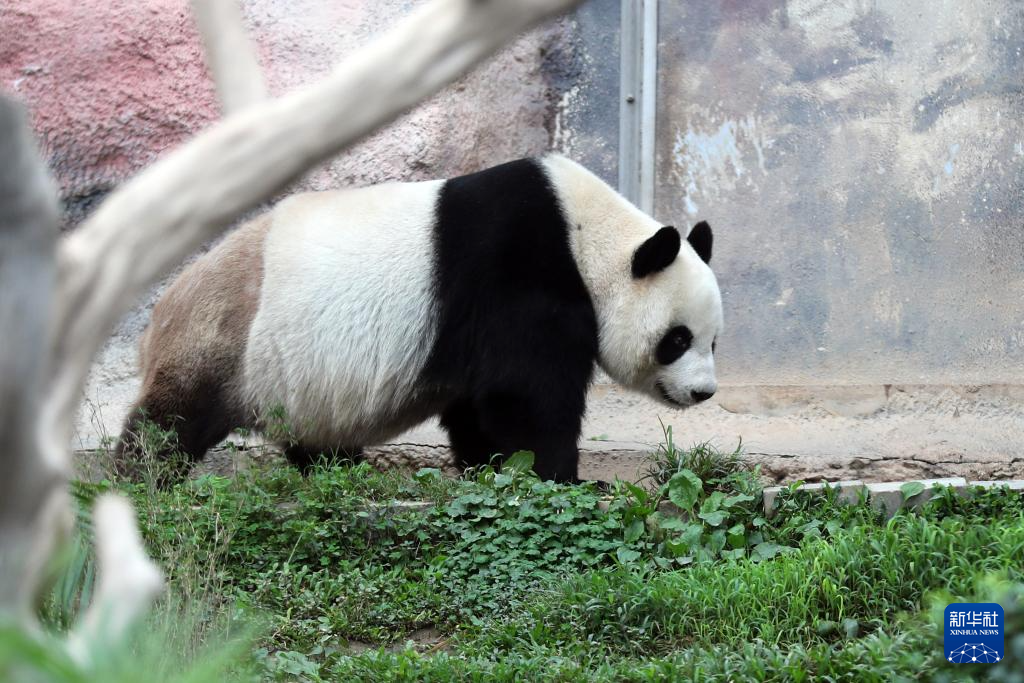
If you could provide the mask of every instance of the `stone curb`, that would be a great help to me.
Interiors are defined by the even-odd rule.
[[[795,490],[819,494],[824,492],[826,487],[838,489],[837,501],[846,504],[855,504],[865,495],[873,507],[891,517],[901,508],[906,507],[918,508],[936,495],[934,489],[936,485],[952,488],[960,495],[970,495],[974,488],[993,488],[1006,487],[1014,491],[1024,491],[1024,480],[992,481],[968,481],[961,477],[914,480],[891,482],[865,483],[859,480],[850,480],[835,482],[826,482],[802,485]],[[774,513],[776,501],[781,491],[789,487],[767,487],[763,491],[763,506],[768,517]],[[920,493],[904,500],[903,487],[912,483],[920,483],[926,488]]]
[[[968,481],[960,477],[947,478],[914,480],[891,482],[865,483],[859,480],[846,480],[834,482],[821,482],[801,485],[795,490],[819,495],[825,493],[826,487],[837,490],[836,501],[845,504],[857,504],[864,497],[878,510],[891,517],[902,507],[918,508],[935,496],[934,486],[951,487],[960,495],[970,495],[973,488],[993,488],[1006,487],[1011,490],[1024,492],[1024,480],[988,481]],[[406,513],[422,513],[434,507],[435,503],[426,501],[394,500],[395,501],[370,503],[367,510],[374,517],[384,517]],[[780,492],[788,487],[776,486],[763,489],[763,507],[768,517],[772,516],[775,510],[775,503]],[[687,516],[669,501],[661,500],[656,510],[664,516]],[[909,483],[920,483],[925,487],[922,492],[905,500],[902,487]],[[597,507],[606,513],[610,508],[611,499],[600,499]]]
[[[866,488],[864,482],[857,480],[843,480],[836,482],[826,482],[801,485],[797,490],[820,493],[824,492],[826,486],[839,489],[837,496],[840,501],[849,504],[854,504],[858,502],[862,491]],[[776,499],[780,492],[789,487],[776,486],[763,488],[763,507],[769,516],[773,513]]]
[[[422,514],[435,507],[436,503],[429,501],[405,500],[394,500],[387,502],[371,502],[367,507],[370,518],[374,520],[409,513]]]

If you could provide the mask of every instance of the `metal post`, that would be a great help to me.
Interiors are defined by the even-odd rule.
[[[621,193],[645,212],[652,213],[654,206],[654,184],[656,121],[658,6],[657,0],[623,0],[621,18],[619,187]]]
[[[639,92],[641,77],[640,62],[642,34],[638,35],[639,19],[637,9],[642,0],[621,0],[620,57],[619,182],[619,191],[632,202],[637,203],[639,195],[639,121]]]
[[[657,88],[658,0],[643,0],[643,28],[641,97],[639,178],[638,205],[645,213],[652,214],[654,210],[655,172],[655,157]]]

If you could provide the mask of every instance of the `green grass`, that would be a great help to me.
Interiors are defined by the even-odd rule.
[[[748,561],[697,566],[689,570],[652,575],[622,570],[598,571],[568,581],[529,609],[523,623],[495,628],[485,634],[493,647],[511,647],[525,623],[539,640],[560,646],[586,642],[606,643],[611,652],[634,656],[654,652],[670,652],[685,646],[737,646],[754,640],[775,647],[833,641],[886,628],[900,612],[916,610],[929,591],[944,589],[960,595],[970,592],[976,572],[997,572],[1018,581],[1024,572],[1024,525],[1020,519],[999,521],[990,526],[966,523],[956,519],[933,520],[905,514],[883,527],[859,527],[841,532],[832,538],[807,542],[796,552],[757,565]]]
[[[208,476],[163,490],[147,484],[76,485],[83,512],[102,489],[120,488],[135,501],[147,546],[168,574],[170,589],[130,643],[91,671],[62,660],[53,645],[32,649],[14,629],[0,630],[0,680],[101,680],[364,680],[549,680],[553,681],[762,680],[935,680],[964,671],[944,669],[935,605],[973,596],[1006,595],[1007,614],[1024,634],[1019,587],[1024,580],[1024,504],[1018,492],[982,491],[969,500],[943,493],[924,510],[884,520],[867,505],[839,506],[833,494],[818,498],[784,491],[772,520],[760,515],[757,473],[702,445],[684,452],[669,441],[661,453],[657,490],[618,485],[607,502],[594,487],[543,483],[511,467],[500,473],[486,467],[459,481],[427,469],[412,476],[376,472],[367,466],[317,468],[307,478],[282,465],[246,472],[234,479]],[[86,543],[73,551],[41,614],[55,632],[68,627],[88,597],[94,573]],[[443,636],[433,646],[404,643],[413,632],[430,627]],[[429,501],[427,510],[396,512],[387,504],[412,499]],[[657,511],[666,499],[691,512],[687,519]],[[1017,659],[985,672],[1012,671],[1024,655],[1023,634]],[[1007,582],[996,586],[978,580],[992,575]],[[87,514],[82,517],[83,538],[89,534]]]

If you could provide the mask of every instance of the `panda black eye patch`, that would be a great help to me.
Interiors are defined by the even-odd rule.
[[[693,339],[691,331],[685,326],[676,326],[667,331],[659,343],[655,352],[655,356],[658,363],[662,365],[667,365],[672,363],[680,357],[689,349]]]

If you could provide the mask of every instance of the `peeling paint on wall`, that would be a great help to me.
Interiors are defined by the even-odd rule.
[[[673,168],[671,172],[685,190],[686,211],[692,219],[699,214],[700,208],[695,202],[695,196],[719,196],[721,192],[735,190],[737,181],[745,181],[756,190],[756,179],[751,176],[744,162],[740,148],[749,145],[756,153],[756,168],[762,175],[766,175],[764,149],[771,146],[771,141],[761,139],[756,120],[751,115],[740,121],[726,120],[715,130],[705,132],[692,129],[682,130],[677,128],[672,149]]]

